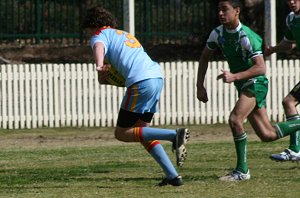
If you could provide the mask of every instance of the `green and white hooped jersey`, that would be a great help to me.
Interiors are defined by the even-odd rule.
[[[212,50],[216,49],[218,47],[220,48],[227,60],[232,73],[236,73],[247,70],[254,65],[251,59],[256,56],[262,56],[262,38],[249,28],[241,23],[236,29],[232,30],[228,30],[222,25],[219,26],[212,31],[207,41],[207,47]]]
[[[284,36],[284,40],[291,42],[296,42],[297,47],[300,52],[300,15],[295,15],[295,13],[294,12],[290,12],[288,16],[286,18],[286,28]]]

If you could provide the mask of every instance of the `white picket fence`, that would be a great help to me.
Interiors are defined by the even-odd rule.
[[[7,129],[13,129],[47,127],[106,127],[116,125],[119,107],[126,88],[118,88],[113,86],[99,85],[97,81],[97,76],[93,64],[2,64],[0,68],[0,128]],[[159,105],[160,111],[154,118],[152,125],[177,125],[223,123],[227,121],[231,110],[238,98],[233,84],[226,84],[216,79],[222,68],[228,69],[227,62],[210,62],[205,84],[209,95],[209,102],[205,104],[198,101],[196,97],[196,85],[198,62],[166,62],[161,64],[165,77],[165,84]],[[279,60],[276,65],[271,65],[267,60],[268,74],[270,82],[270,90],[268,96],[268,113],[272,121],[284,121],[284,112],[281,103],[283,98],[299,80],[300,70],[299,60]]]

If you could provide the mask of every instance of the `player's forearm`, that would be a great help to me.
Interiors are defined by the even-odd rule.
[[[283,40],[277,45],[272,47],[271,48],[272,53],[284,52],[292,50],[295,46],[296,45],[292,42],[290,42]]]
[[[96,65],[97,70],[100,72],[104,65],[104,48],[102,43],[96,43],[93,48],[93,52]]]
[[[249,69],[245,71],[241,72],[235,74],[236,77],[235,77],[237,81],[240,80],[250,79],[251,78],[262,75],[265,75],[266,71],[266,67],[259,65],[255,65],[253,66]]]
[[[267,74],[266,73],[266,68],[264,60],[262,55],[260,55],[252,58],[252,61],[254,65],[252,66],[247,70],[236,74],[236,80],[240,80],[249,79],[258,76]]]
[[[203,50],[199,61],[199,65],[197,79],[197,87],[203,87],[203,85],[205,77],[207,71],[208,65],[209,60],[213,53],[213,50],[211,50],[207,47],[206,46]]]
[[[203,86],[204,81],[208,66],[208,60],[204,58],[201,58],[199,61],[199,65],[197,79],[197,86]]]

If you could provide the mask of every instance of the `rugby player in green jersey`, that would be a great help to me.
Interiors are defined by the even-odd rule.
[[[273,53],[289,51],[297,46],[297,47],[300,52],[300,0],[286,0],[291,11],[286,18],[286,29],[284,37],[278,45],[274,46],[267,46],[265,49],[265,56],[269,56]],[[300,161],[300,147],[299,143],[300,139],[300,127],[298,132],[290,134],[290,143],[289,147],[282,152],[278,154],[273,154],[269,157],[273,160],[278,161]],[[293,120],[300,119],[299,113],[297,111],[296,107],[300,101],[300,81],[295,86],[290,92],[284,99],[282,103],[284,108],[287,120]]]
[[[216,48],[220,48],[229,64],[230,71],[222,70],[218,78],[223,80],[224,83],[231,83],[233,82],[238,92],[239,97],[229,117],[229,123],[232,133],[235,145],[237,157],[237,163],[235,169],[227,175],[220,178],[220,180],[233,181],[250,180],[250,172],[247,165],[246,151],[247,137],[243,124],[247,118],[258,136],[261,140],[267,142],[275,140],[296,132],[300,126],[300,120],[294,120],[286,122],[278,123],[272,126],[269,120],[266,110],[266,97],[268,90],[268,80],[265,75],[266,71],[266,67],[262,53],[262,41],[261,37],[240,22],[239,18],[241,7],[240,1],[236,0],[220,0],[218,4],[218,14],[221,25],[214,29],[207,40],[207,44],[203,51],[199,62],[199,66],[197,84],[197,98],[204,103],[208,101],[207,93],[204,84],[204,80],[208,65],[209,60]]]

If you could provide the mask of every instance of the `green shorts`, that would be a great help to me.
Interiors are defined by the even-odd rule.
[[[239,81],[235,82],[235,85],[240,96],[241,92],[250,92],[254,95],[256,99],[256,103],[257,107],[261,108],[262,106],[266,107],[266,98],[268,91],[268,79],[264,76],[259,76],[257,77],[242,81]]]

